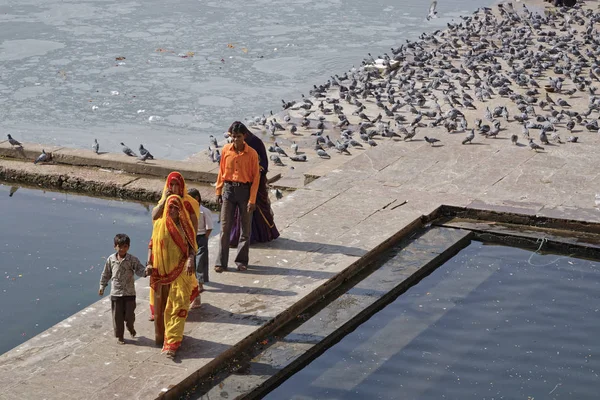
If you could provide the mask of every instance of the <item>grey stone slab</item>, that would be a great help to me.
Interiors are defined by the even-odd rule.
[[[169,365],[158,364],[153,362],[146,362],[130,370],[114,381],[106,382],[101,391],[89,392],[85,398],[92,400],[103,400],[109,398],[113,398],[137,400],[153,399],[157,398],[174,386],[181,378],[181,376],[191,372],[172,363]]]
[[[537,212],[539,216],[559,219],[570,220],[594,223],[600,223],[600,208],[584,208],[565,205],[560,206],[550,207],[544,207]]]
[[[475,200],[466,206],[467,209],[489,211],[501,213],[512,213],[534,216],[545,206],[541,203],[521,202],[503,201],[499,203],[491,203],[479,200]]]

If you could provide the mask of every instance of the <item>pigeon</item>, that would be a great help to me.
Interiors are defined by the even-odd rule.
[[[351,155],[347,148],[348,148],[349,143],[343,143],[338,140],[336,140],[336,146],[335,144],[336,149],[340,154],[344,154]]]
[[[274,151],[283,156],[288,157],[287,153],[279,146],[277,142],[275,142],[274,145]]]
[[[438,18],[437,15],[436,6],[437,8],[437,1],[433,1],[430,6],[429,9],[428,14],[426,18],[427,20],[431,20],[433,18]]]
[[[406,133],[404,139],[405,142],[408,139],[412,140],[416,134],[416,129],[412,129],[411,131]]]
[[[94,143],[92,147],[95,153],[98,154],[99,154],[99,145],[97,139],[94,139]]]
[[[136,157],[138,156],[127,146],[122,142],[120,143],[123,147],[122,148],[123,153],[124,153],[129,156]]]
[[[464,145],[468,143],[470,144],[474,138],[475,136],[474,128],[473,130],[472,128],[470,132],[467,136],[462,142],[463,146]]]
[[[427,142],[433,146],[431,147],[435,147],[435,143],[440,141],[439,139],[433,138],[428,138],[426,135],[424,138],[426,141]]]
[[[217,149],[216,149],[213,155],[213,162],[220,163],[221,159],[221,155],[219,150]]]
[[[144,148],[142,144],[140,144],[139,149],[140,155],[145,157],[144,161],[147,159],[154,159],[154,158],[150,152],[146,149]]]
[[[8,140],[12,147],[22,147],[22,144],[18,141],[12,138],[12,137],[9,133],[8,136],[7,134]]]
[[[294,154],[297,155],[298,153],[298,145],[295,141],[290,145],[292,146],[290,146]]]
[[[538,145],[539,144],[534,143],[533,139],[529,139],[529,144],[530,148],[536,151],[537,152],[539,150],[544,150],[544,148],[543,147]]]
[[[220,147],[218,145],[218,142],[215,136],[211,135],[209,137],[209,144],[214,147],[216,148]]]
[[[271,154],[273,155],[270,155],[270,159],[275,165],[280,166],[284,166],[284,165],[279,156],[275,154]]]
[[[543,129],[540,133],[539,137],[542,144],[546,144],[548,145],[549,143],[545,129],[544,131]]]
[[[571,107],[571,105],[565,100],[561,98],[560,97],[557,101],[558,105],[562,107]]]
[[[16,191],[21,187],[18,186],[12,186],[9,193],[9,197],[12,197]]]
[[[273,194],[274,194],[276,199],[279,200],[283,198],[283,194],[282,193],[279,189],[275,188],[276,189],[272,190]]]
[[[574,143],[576,143],[578,139],[578,136],[570,136],[567,138],[567,142]]]
[[[50,158],[49,154],[46,153],[44,149],[43,149],[41,154],[38,156],[34,162],[34,164],[40,163],[41,162],[45,162],[50,160]]]
[[[303,162],[307,160],[307,156],[303,154],[301,155],[293,155],[288,158],[292,161],[299,162]]]
[[[293,134],[296,134],[297,130],[297,126],[295,124],[291,124],[290,128],[290,132]]]
[[[149,152],[144,153],[146,154],[141,154],[137,157],[139,161],[144,162],[148,159],[153,159],[153,158]]]
[[[327,159],[331,158],[329,154],[324,150],[322,148],[315,150],[317,151],[317,155],[321,158],[323,158]]]
[[[518,142],[518,136],[515,134],[514,133],[511,137],[511,140],[512,144],[516,145]]]

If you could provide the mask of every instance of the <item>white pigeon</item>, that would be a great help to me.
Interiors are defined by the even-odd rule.
[[[429,12],[427,16],[427,20],[431,20],[433,18],[438,18],[437,15],[436,7],[437,5],[437,1],[433,1],[430,6],[429,8]]]

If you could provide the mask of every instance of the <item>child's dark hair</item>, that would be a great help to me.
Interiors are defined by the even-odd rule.
[[[201,199],[202,200],[200,192],[195,188],[191,188],[188,190],[188,194],[195,199],[200,203],[201,203]]]
[[[130,246],[130,239],[128,235],[120,233],[121,234],[117,234],[114,239],[114,246],[120,246],[125,245]]]

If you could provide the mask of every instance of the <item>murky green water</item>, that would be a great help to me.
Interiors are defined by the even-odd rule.
[[[500,246],[487,246],[474,241],[472,244],[394,301],[268,395],[268,399],[524,399],[597,399],[600,380],[600,343],[597,339],[600,332],[600,263],[551,254],[541,255],[525,250]]]
[[[114,252],[113,239],[116,233],[127,233],[131,239],[131,253],[145,263],[147,256],[147,244],[152,232],[150,207],[137,203],[100,199],[63,193],[34,190],[0,185],[0,208],[2,212],[2,228],[0,232],[0,322],[0,355],[98,300],[98,285],[105,259]]]

